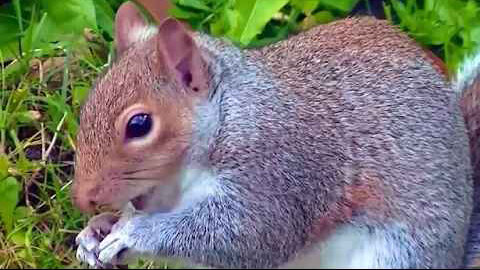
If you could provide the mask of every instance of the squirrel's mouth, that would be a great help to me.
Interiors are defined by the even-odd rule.
[[[151,187],[147,189],[142,193],[138,195],[129,201],[134,208],[139,211],[147,213],[166,212],[172,210],[176,205],[179,199],[179,192],[178,187],[175,183],[174,185],[159,185]]]
[[[147,192],[138,196],[131,200],[132,205],[134,206],[136,210],[143,211],[147,207],[149,200],[150,200],[154,190],[153,188]]]

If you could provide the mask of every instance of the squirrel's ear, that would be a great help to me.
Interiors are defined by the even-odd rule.
[[[170,78],[174,79],[176,83],[185,88],[196,92],[208,90],[208,72],[206,62],[202,55],[200,50],[188,30],[177,20],[172,18],[168,18],[160,25],[157,36],[157,49],[161,68]]]
[[[129,1],[122,4],[117,11],[115,19],[115,36],[117,57],[121,55],[130,47],[134,44],[151,36],[156,33],[156,27],[150,23],[148,15],[146,12],[141,13],[139,5],[138,7],[134,2]]]

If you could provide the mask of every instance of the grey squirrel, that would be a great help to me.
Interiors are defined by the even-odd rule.
[[[179,258],[197,265],[219,268],[458,268],[464,267],[474,199],[474,190],[468,133],[461,108],[469,108],[464,94],[479,85],[480,58],[467,63],[454,83],[449,82],[419,45],[386,21],[365,17],[344,19],[316,27],[263,48],[242,51],[226,41],[191,31],[175,19],[167,18],[157,27],[149,26],[131,2],[122,5],[116,17],[116,30],[119,59],[96,84],[82,109],[77,145],[73,199],[76,206],[86,213],[124,210],[121,217],[106,212],[93,218],[77,238],[77,258],[93,267],[107,267],[138,256]]]

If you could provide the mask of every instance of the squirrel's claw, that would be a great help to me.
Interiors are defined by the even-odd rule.
[[[99,241],[98,236],[94,229],[89,226],[82,230],[76,238],[76,244],[83,249],[88,252],[92,252],[99,245]]]
[[[134,241],[132,241],[131,234],[127,231],[130,227],[130,222],[126,222],[123,226],[115,228],[110,234],[105,237],[101,242],[99,246],[99,253],[98,257],[99,261],[105,264],[111,264],[115,265],[119,264],[123,262],[126,256],[127,251],[132,251]],[[119,224],[116,224],[117,227]]]
[[[102,268],[102,266],[101,264],[96,257],[96,256],[95,252],[90,252],[86,250],[82,247],[79,247],[77,250],[76,256],[79,261],[87,263],[89,267],[96,268]]]
[[[97,258],[98,251],[99,241],[95,232],[91,227],[87,227],[76,237],[76,242],[78,245],[76,256],[79,261],[86,263],[93,268],[102,268],[101,264]]]
[[[107,264],[107,263],[116,264],[121,261],[121,254],[129,247],[124,240],[123,242],[123,236],[120,234],[113,233],[115,234],[108,235],[100,244],[99,248],[100,252],[98,257],[100,262]]]
[[[88,266],[92,268],[101,269],[106,267],[106,265],[101,263],[98,258],[100,241],[102,241],[104,235],[110,232],[116,220],[117,220],[112,213],[105,213],[97,216],[91,219],[87,227],[82,230],[78,235],[75,240],[78,246],[76,254],[77,259],[82,262],[88,264]]]

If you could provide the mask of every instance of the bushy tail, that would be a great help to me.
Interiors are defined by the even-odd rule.
[[[455,88],[461,96],[460,101],[460,106],[466,122],[470,143],[472,167],[473,167],[474,193],[474,210],[471,219],[470,231],[466,248],[466,268],[480,268],[480,49],[473,56],[464,61],[458,71],[455,81]]]

